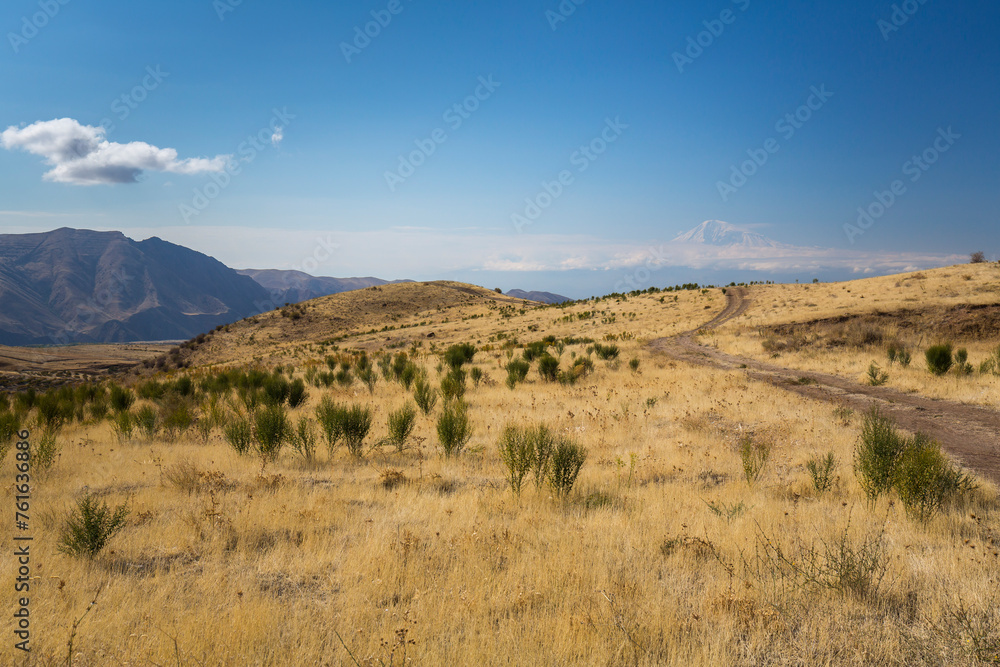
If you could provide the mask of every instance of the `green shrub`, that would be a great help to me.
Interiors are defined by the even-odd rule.
[[[874,505],[880,495],[887,493],[892,489],[895,479],[896,467],[906,447],[906,441],[897,433],[893,422],[875,406],[865,414],[860,438],[855,448],[854,459],[854,468],[858,481],[865,493],[870,504]]]
[[[636,357],[629,360],[629,368],[633,373],[637,373],[639,369],[640,365],[640,359]]]
[[[240,415],[236,415],[223,427],[223,435],[228,444],[240,455],[244,455],[248,453],[253,443],[253,427],[249,419]]]
[[[185,400],[175,397],[165,402],[161,407],[161,418],[162,426],[167,438],[172,441],[185,432],[194,424],[194,416],[190,404]]]
[[[283,406],[287,402],[290,392],[290,384],[287,379],[280,375],[273,375],[264,383],[262,400],[265,405],[271,407]]]
[[[416,410],[412,404],[408,403],[401,408],[389,414],[387,422],[388,433],[389,442],[395,447],[397,451],[402,452],[406,441],[411,434],[415,425],[416,415]]]
[[[472,437],[473,431],[468,415],[467,405],[462,401],[446,402],[443,411],[437,421],[437,431],[440,444],[447,458],[461,454],[462,450]]]
[[[951,344],[942,344],[929,347],[925,354],[928,369],[932,374],[940,376],[946,374],[953,366],[952,348]]]
[[[414,381],[414,398],[418,406],[425,415],[429,415],[436,404],[437,400],[437,394],[436,390],[432,388],[425,377],[422,375]]]
[[[300,378],[296,378],[291,383],[289,387],[288,400],[289,407],[293,409],[300,407],[304,404],[308,397],[308,393],[304,381]]]
[[[477,367],[470,368],[470,376],[473,381],[474,386],[478,388],[484,377],[484,374],[481,368]]]
[[[145,405],[136,412],[134,419],[135,424],[147,439],[152,439],[157,433],[159,429],[159,419],[156,411],[150,405]]]
[[[498,447],[501,459],[507,469],[507,481],[515,495],[520,496],[524,479],[530,471],[534,460],[534,444],[530,437],[530,429],[521,428],[514,425],[507,425],[501,433],[498,443]]]
[[[342,421],[339,415],[342,410],[329,396],[324,396],[315,410],[317,420],[326,438],[328,450],[332,456],[334,450],[338,442],[343,434],[341,429]]]
[[[285,409],[279,405],[272,405],[258,412],[254,417],[254,436],[258,453],[265,463],[276,460],[283,445],[290,439],[291,429]]]
[[[968,352],[964,347],[957,350],[955,357],[955,370],[958,375],[963,376],[972,374],[974,369],[968,361]]]
[[[126,505],[119,506],[112,511],[106,504],[99,504],[95,496],[88,494],[78,502],[76,508],[69,513],[60,532],[58,547],[59,551],[75,557],[83,557],[92,558],[103,549],[111,538],[123,529],[130,511]]]
[[[507,363],[505,367],[507,374],[506,385],[512,390],[519,382],[524,382],[530,369],[530,364],[526,361],[519,359],[514,359]]]
[[[749,434],[744,434],[740,440],[739,449],[746,481],[750,487],[758,480],[764,469],[769,458],[772,447],[768,441],[759,441]]]
[[[307,417],[301,417],[291,435],[291,444],[293,448],[307,463],[311,464],[315,462],[317,441],[316,426],[315,422],[311,419]]]
[[[30,456],[33,470],[37,473],[44,473],[50,470],[59,456],[61,451],[61,447],[55,430],[45,428],[35,436],[35,440],[30,451]]]
[[[526,434],[532,450],[532,467],[536,488],[540,488],[542,484],[548,476],[550,463],[556,443],[556,438],[547,426],[539,424],[529,428]]]
[[[883,371],[876,362],[872,362],[868,370],[867,377],[867,384],[871,386],[881,386],[886,384],[889,379],[889,374]]]
[[[538,372],[542,379],[546,381],[553,382],[557,381],[559,377],[559,367],[560,363],[558,359],[546,353],[539,358],[538,365]]]
[[[919,432],[912,440],[907,441],[907,445],[900,458],[894,478],[894,487],[908,515],[922,522],[927,522],[937,513],[948,500],[973,487],[972,480],[953,465],[941,449],[939,444]]]
[[[546,350],[548,346],[545,341],[538,341],[528,344],[525,348],[522,355],[525,362],[530,363],[546,354]]]
[[[596,342],[593,346],[593,350],[597,357],[603,360],[611,360],[616,359],[619,355],[619,348],[615,344],[605,345]]]
[[[824,457],[813,456],[807,462],[806,467],[809,473],[815,489],[821,494],[831,489],[834,479],[833,475],[836,465],[836,459],[833,453],[831,452]]]
[[[471,344],[465,343],[450,346],[446,351],[444,355],[444,361],[451,369],[456,370],[461,368],[464,364],[471,363],[476,352],[476,348]]]
[[[441,379],[440,388],[441,394],[446,401],[455,399],[459,399],[464,396],[466,388],[466,373],[460,368],[454,368]]]
[[[358,378],[368,389],[370,394],[373,394],[375,386],[378,380],[378,375],[372,367],[368,366],[363,368],[358,369],[356,373]]]
[[[570,493],[587,458],[587,450],[568,438],[558,438],[552,451],[551,460],[548,476],[549,483],[560,497],[565,497]]]
[[[110,388],[110,404],[112,409],[116,414],[120,414],[129,410],[134,403],[135,397],[131,390],[122,387],[116,384],[112,384]]]
[[[339,410],[338,419],[340,424],[339,429],[351,454],[357,457],[363,456],[363,442],[371,427],[372,421],[372,412],[370,408],[358,405]]]

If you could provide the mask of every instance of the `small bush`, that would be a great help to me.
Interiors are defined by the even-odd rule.
[[[63,553],[76,557],[92,558],[103,549],[111,538],[123,529],[130,511],[126,505],[119,506],[112,511],[106,504],[100,504],[93,495],[88,494],[78,502],[76,508],[69,513],[61,530],[58,549]]]
[[[560,497],[565,497],[570,493],[587,458],[587,450],[568,438],[558,438],[552,451],[551,460],[548,476],[549,483]]]
[[[476,348],[472,345],[468,343],[453,345],[448,348],[444,355],[445,362],[451,369],[456,370],[461,368],[464,364],[471,363],[476,352]]]
[[[636,357],[629,360],[629,368],[633,373],[637,373],[639,369],[640,365],[640,359]]]
[[[316,425],[314,421],[307,417],[301,417],[298,422],[296,427],[291,434],[291,444],[294,450],[309,464],[313,464],[316,459],[316,450],[317,440]]]
[[[883,386],[889,381],[889,375],[880,368],[876,362],[872,362],[868,370],[866,380],[868,385],[873,386]]]
[[[985,253],[981,251],[977,251],[970,254],[970,263],[973,264],[985,263],[986,261]]]
[[[344,438],[345,444],[352,455],[360,458],[363,454],[363,441],[367,436],[372,424],[372,412],[370,408],[358,405],[340,410],[338,416],[340,424],[340,431]]]
[[[437,421],[437,431],[440,444],[447,458],[461,454],[462,450],[472,437],[473,429],[470,423],[467,406],[462,400],[446,403],[442,413]]]
[[[155,437],[159,429],[159,419],[156,410],[151,406],[145,405],[136,412],[134,420],[135,424],[146,439],[151,439]]]
[[[481,368],[477,367],[470,368],[470,376],[473,381],[474,386],[478,388],[484,377],[484,374]]]
[[[289,407],[294,409],[299,407],[304,404],[308,397],[308,393],[304,382],[302,378],[297,378],[292,381],[289,387],[288,400]]]
[[[326,438],[328,451],[332,455],[337,444],[343,434],[341,428],[342,424],[339,414],[342,409],[328,396],[324,396],[321,401],[320,405],[316,407],[315,411],[317,420]]]
[[[952,348],[951,344],[940,344],[928,348],[925,354],[928,369],[932,374],[940,376],[946,374],[953,366]]]
[[[948,500],[973,487],[972,480],[951,463],[941,449],[939,444],[919,432],[912,440],[907,441],[907,445],[900,458],[894,479],[894,487],[907,513],[910,517],[923,522],[929,521],[942,507]]]
[[[965,348],[961,348],[956,351],[954,365],[956,373],[961,376],[966,376],[972,374],[974,370],[972,366],[968,361],[968,353]]]
[[[870,504],[874,505],[880,495],[887,493],[891,490],[895,480],[895,470],[906,445],[905,441],[896,431],[893,422],[878,409],[877,405],[865,414],[861,436],[855,448],[854,459],[854,469],[859,482],[867,497]]]
[[[414,381],[414,398],[421,411],[426,415],[430,414],[437,402],[437,394],[436,390],[432,388],[425,377],[421,376]]]
[[[36,439],[30,451],[30,455],[33,469],[39,473],[44,473],[50,470],[59,456],[61,451],[61,446],[58,441],[56,431],[52,429],[43,429]]]
[[[619,355],[619,349],[617,345],[612,344],[608,345],[604,345],[600,343],[594,343],[593,348],[594,352],[598,358],[606,361],[616,359]]]
[[[135,401],[135,397],[131,390],[122,387],[116,384],[112,384],[110,391],[110,404],[112,409],[117,415],[130,410]]]
[[[111,419],[111,428],[117,443],[121,445],[130,440],[134,431],[135,426],[134,417],[130,412],[126,411],[114,415]]]
[[[287,379],[280,375],[272,375],[265,383],[263,388],[264,392],[262,397],[264,404],[270,407],[275,407],[284,405],[288,400],[291,390],[291,386]]]
[[[507,469],[507,480],[516,497],[520,495],[524,479],[531,470],[534,459],[534,444],[530,437],[530,430],[511,425],[507,425],[502,432],[498,442],[498,447],[501,459]]]
[[[506,364],[505,369],[507,373],[506,385],[513,390],[517,384],[525,380],[530,369],[530,364],[526,361],[519,359],[514,359]]]
[[[546,353],[539,358],[538,365],[538,372],[542,379],[549,382],[555,382],[559,377],[559,366],[560,364],[558,359]]]
[[[402,452],[406,441],[411,434],[415,425],[416,415],[416,410],[412,404],[408,403],[401,408],[389,414],[387,422],[389,441],[395,447],[397,451]]]
[[[449,373],[442,378],[440,385],[441,394],[446,401],[455,399],[459,399],[464,396],[466,388],[466,373],[460,368],[453,368]]]
[[[530,364],[530,363],[546,354],[546,350],[549,345],[544,341],[537,341],[527,345],[522,354],[524,361]]]
[[[806,467],[809,473],[815,489],[820,493],[824,493],[832,488],[834,478],[833,474],[836,466],[836,459],[833,453],[831,452],[824,457],[813,456],[807,462]]]
[[[190,428],[194,422],[194,417],[191,407],[187,401],[175,398],[164,403],[161,407],[161,414],[162,426],[169,440],[173,440]]]
[[[368,366],[358,369],[356,373],[358,378],[368,389],[370,394],[373,394],[375,386],[378,380],[378,375],[372,367]]]
[[[254,419],[254,435],[258,452],[265,463],[276,460],[283,445],[290,439],[291,430],[286,411],[279,405],[272,405],[258,412]]]
[[[243,455],[249,452],[253,442],[253,428],[249,420],[241,415],[237,415],[224,426],[223,431],[223,435],[228,444],[239,454]]]
[[[741,437],[739,449],[745,475],[748,485],[752,486],[758,480],[764,469],[769,458],[772,447],[769,442],[755,440],[752,435],[746,434]]]

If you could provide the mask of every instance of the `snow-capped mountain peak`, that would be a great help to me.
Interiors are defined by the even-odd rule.
[[[681,243],[700,244],[716,246],[770,247],[780,247],[782,244],[772,240],[761,234],[718,220],[709,220],[686,232],[678,235],[672,242]]]

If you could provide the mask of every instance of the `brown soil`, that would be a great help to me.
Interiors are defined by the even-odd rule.
[[[751,302],[746,288],[728,288],[726,310],[700,329],[674,337],[656,339],[650,343],[652,348],[680,361],[727,370],[744,369],[749,378],[770,383],[785,390],[815,399],[838,403],[861,412],[877,404],[904,429],[915,432],[920,431],[938,440],[947,451],[968,467],[1000,484],[1000,412],[985,408],[907,394],[888,388],[862,385],[844,378],[824,373],[797,371],[776,365],[739,357],[699,344],[695,338],[701,330],[715,328],[742,315]],[[961,308],[941,309],[956,312],[966,309],[971,313],[977,312],[974,307],[966,306]],[[986,310],[1000,306],[987,306]]]

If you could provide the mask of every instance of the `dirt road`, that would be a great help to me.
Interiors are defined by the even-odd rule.
[[[905,430],[923,432],[938,440],[949,453],[984,477],[1000,484],[1000,412],[982,407],[926,398],[888,388],[863,385],[841,377],[822,373],[801,371],[727,354],[711,347],[700,345],[696,340],[697,330],[674,337],[656,339],[649,344],[653,349],[680,361],[727,370],[743,370],[749,378],[770,383],[785,390],[816,399],[843,405],[859,411],[867,410],[873,404],[879,405]],[[715,318],[699,329],[712,329],[738,317],[746,311],[751,302],[747,288],[727,288],[727,307]]]

